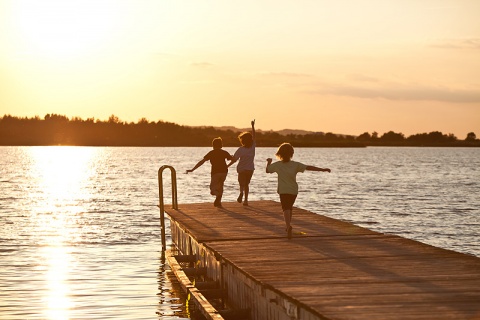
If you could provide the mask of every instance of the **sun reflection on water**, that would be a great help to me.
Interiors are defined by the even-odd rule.
[[[95,148],[69,147],[40,147],[31,149],[31,157],[33,165],[31,175],[36,187],[31,189],[30,199],[35,203],[31,218],[40,237],[36,241],[43,248],[42,255],[46,271],[45,275],[46,293],[43,313],[47,319],[70,319],[70,311],[74,308],[69,287],[69,275],[74,259],[71,253],[70,245],[82,237],[81,233],[83,229],[78,216],[85,211],[84,205],[92,196],[89,191],[88,183],[95,174],[95,160],[97,152]]]
[[[71,257],[66,247],[60,246],[55,247],[46,247],[44,251],[48,269],[47,275],[48,295],[44,304],[46,309],[44,311],[47,318],[50,319],[61,320],[70,318],[69,310],[70,310],[74,307],[70,295],[70,290],[68,284],[68,274],[71,261]]]
[[[93,161],[96,152],[95,148],[69,147],[40,147],[31,149],[31,155],[34,161],[35,169],[35,173],[45,195],[44,199],[46,203],[55,206],[69,204],[76,199],[83,198],[88,195],[87,189],[83,187],[93,173],[94,167]]]

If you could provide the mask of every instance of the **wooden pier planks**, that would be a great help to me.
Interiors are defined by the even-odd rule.
[[[185,204],[180,206],[178,211],[169,209],[168,213],[172,219],[182,225],[192,237],[254,280],[289,297],[304,307],[327,319],[480,319],[480,258],[445,250],[396,236],[382,234],[347,223],[295,208],[292,221],[294,236],[292,240],[287,239],[280,204],[272,201],[256,201],[245,207],[237,203],[225,203],[223,209],[214,208],[211,204]]]
[[[175,220],[179,222],[189,230],[199,242],[218,240],[253,239],[285,237],[285,226],[279,203],[272,201],[256,201],[245,207],[237,203],[224,203],[224,208],[216,208],[209,204],[181,204],[178,211],[166,208],[167,213]],[[351,224],[315,214],[295,207],[293,220],[294,232],[304,232],[303,236],[323,236],[365,234],[378,234],[372,231]]]

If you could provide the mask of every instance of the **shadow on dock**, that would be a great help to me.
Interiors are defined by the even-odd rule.
[[[171,261],[183,274],[176,275],[190,281],[185,290],[191,289],[199,303],[206,301],[213,315],[223,317],[219,310],[227,309],[244,319],[260,320],[307,319],[480,319],[480,258],[439,248],[392,235],[383,234],[297,208],[293,212],[294,237],[287,240],[280,203],[272,201],[253,201],[248,208],[235,203],[225,203],[223,208],[213,208],[210,203],[181,205],[178,210],[167,209],[171,222],[172,239],[182,256],[177,259],[191,259],[187,261]],[[225,314],[225,319],[234,319],[232,314]]]

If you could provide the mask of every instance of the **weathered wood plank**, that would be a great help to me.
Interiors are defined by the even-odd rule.
[[[313,314],[308,314],[309,319],[480,319],[480,258],[438,248],[396,236],[383,234],[296,208],[293,213],[294,238],[287,240],[280,204],[273,201],[254,201],[247,208],[237,203],[224,203],[224,209],[217,209],[208,204],[193,204],[181,205],[179,210],[166,210],[171,218],[218,260],[229,265],[229,282],[240,278],[248,282],[238,289],[238,301],[251,301],[251,297],[246,296],[249,287],[261,287],[256,306],[251,306],[253,315],[271,314],[276,319],[301,319],[300,311],[292,303]],[[276,299],[265,297],[264,289],[277,293]],[[254,309],[266,304],[270,310],[263,312]],[[243,273],[243,277],[234,276],[235,272]],[[282,310],[290,314],[281,316]],[[278,307],[268,306],[277,303]]]
[[[167,213],[176,221],[180,221],[188,230],[192,230],[192,234],[198,242],[217,240],[254,239],[281,237],[286,235],[283,217],[279,203],[272,201],[257,201],[246,207],[236,203],[224,203],[224,208],[216,208],[208,204],[181,204],[178,210],[167,209]],[[294,211],[293,224],[295,236],[323,236],[332,235],[379,234],[370,230],[353,225],[349,223],[314,214],[305,210],[296,208]]]

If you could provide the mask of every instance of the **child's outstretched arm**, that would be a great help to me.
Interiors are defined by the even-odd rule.
[[[266,169],[266,173],[271,173],[268,171],[268,167],[272,162],[272,158],[267,158],[266,162],[267,160]]]
[[[228,162],[227,168],[228,168],[235,163],[238,159],[235,159],[233,156],[232,159],[230,162],[229,164]]]
[[[188,170],[187,169],[185,173],[187,174],[194,171],[196,169],[205,163],[206,161],[207,160],[203,159],[197,163],[192,169]]]
[[[321,168],[314,166],[307,165],[306,170],[312,171],[316,171],[329,172],[329,173],[332,171],[328,168]]]
[[[251,120],[252,133],[252,137],[254,141],[256,139],[255,124],[255,118],[252,122]]]

